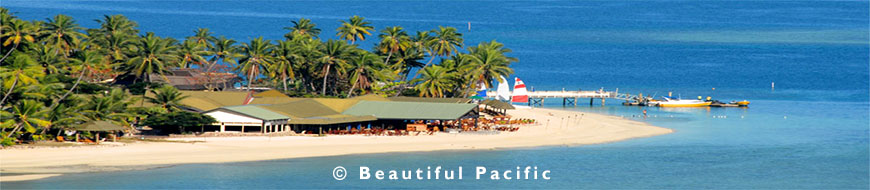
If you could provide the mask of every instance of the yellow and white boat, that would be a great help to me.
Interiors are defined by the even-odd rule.
[[[662,107],[708,107],[712,102],[705,101],[699,100],[683,100],[676,98],[667,97],[663,97],[665,101],[661,101],[657,103],[657,106]]]

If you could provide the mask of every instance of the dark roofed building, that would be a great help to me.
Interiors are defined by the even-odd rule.
[[[164,75],[156,74],[150,74],[152,82],[169,84],[181,90],[208,90],[208,89],[220,91],[227,89],[232,89],[236,83],[242,82],[242,78],[232,73],[226,72],[212,72],[206,73],[196,69],[191,69],[171,69],[169,73],[164,73]],[[134,76],[130,75],[120,75],[115,80],[114,84],[129,85],[137,82]]]

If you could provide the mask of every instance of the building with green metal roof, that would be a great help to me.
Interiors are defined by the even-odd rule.
[[[182,101],[190,110],[199,111],[220,121],[211,130],[223,132],[232,131],[265,133],[292,130],[300,131],[304,130],[313,131],[324,128],[333,129],[341,129],[353,126],[377,126],[384,127],[395,126],[402,127],[407,122],[415,120],[454,120],[468,118],[474,118],[478,116],[477,104],[471,104],[469,99],[461,98],[442,98],[438,99],[411,97],[384,97],[377,95],[366,95],[348,99],[328,98],[294,98],[283,96],[277,91],[269,91],[262,93],[254,94],[254,100],[251,105],[242,105],[244,100],[247,96],[247,92],[216,92],[182,91],[185,95],[190,96]]]
[[[475,111],[476,104],[439,103],[419,102],[393,102],[371,101],[360,101],[360,102],[344,111],[343,114],[360,116],[365,115],[375,116],[379,119],[408,119],[413,120],[417,119],[434,120],[453,120],[460,119]]]

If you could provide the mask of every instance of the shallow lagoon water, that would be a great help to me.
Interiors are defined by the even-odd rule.
[[[331,38],[339,20],[358,14],[371,19],[375,28],[400,24],[409,31],[426,30],[442,25],[458,27],[469,44],[496,39],[515,51],[511,55],[521,60],[513,66],[517,75],[536,90],[619,88],[621,92],[664,95],[669,91],[686,98],[702,95],[728,101],[747,99],[753,102],[750,108],[677,109],[625,107],[612,100],[605,106],[588,106],[588,99],[581,99],[576,110],[621,116],[677,130],[672,134],[597,145],[540,147],[523,149],[372,154],[219,164],[193,164],[138,171],[75,174],[34,181],[2,183],[2,189],[37,188],[124,189],[185,188],[502,188],[824,188],[865,188],[869,186],[870,106],[868,59],[868,1],[701,1],[587,1],[509,2],[475,1],[398,2],[392,1],[219,1],[9,1],[2,4],[24,19],[42,19],[60,13],[72,15],[85,27],[96,27],[94,20],[105,14],[123,14],[140,23],[140,29],[178,38],[191,35],[195,27],[209,27],[216,33],[244,41],[260,35],[277,40],[286,32],[280,29],[299,17],[312,18],[323,30],[322,38]],[[361,164],[376,169],[415,169],[430,166],[465,167],[465,180],[363,181],[354,176]],[[552,170],[552,179],[548,181],[473,180],[473,167],[479,165],[502,170],[530,164]],[[334,181],[331,170],[338,165],[347,167],[352,175],[343,181]],[[546,107],[562,109],[561,100],[548,99]],[[649,118],[638,117],[644,108],[649,111]],[[360,45],[369,49],[374,42],[365,41]],[[472,22],[472,31],[467,31],[466,22]],[[549,127],[557,127],[557,121],[551,121]]]

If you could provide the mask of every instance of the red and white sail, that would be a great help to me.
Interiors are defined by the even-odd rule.
[[[515,77],[515,82],[512,99],[512,102],[519,103],[528,103],[528,93],[525,85],[522,80],[521,80],[517,77]]]

